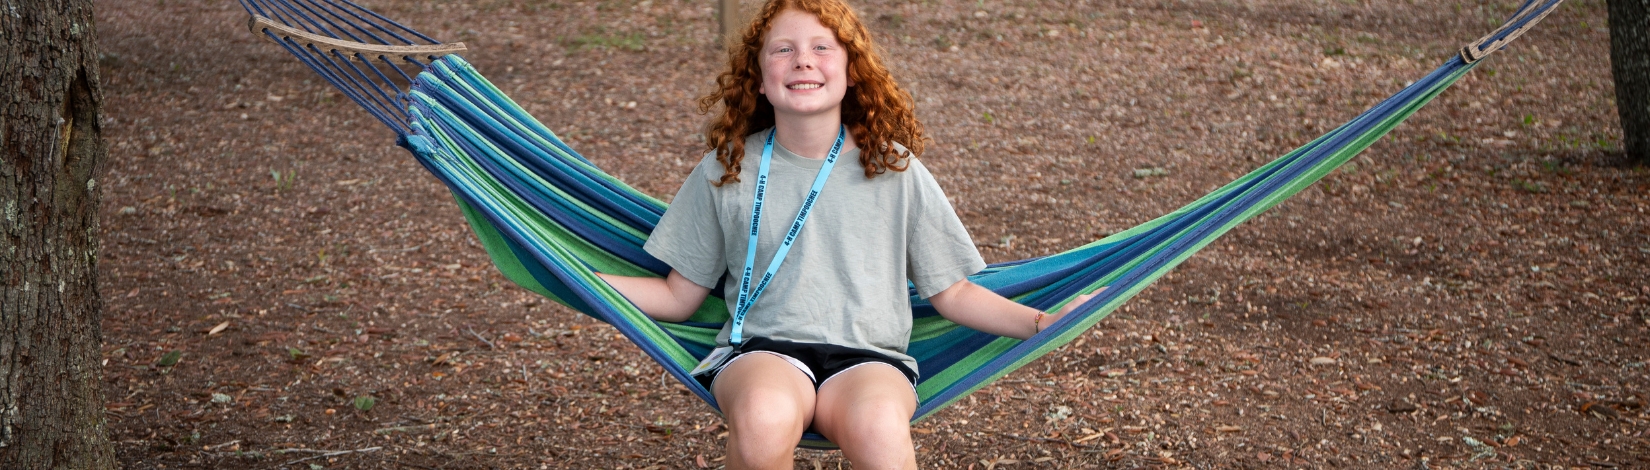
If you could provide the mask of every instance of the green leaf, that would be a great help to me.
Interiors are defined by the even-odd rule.
[[[174,350],[175,351],[170,351],[164,354],[157,363],[158,366],[163,367],[171,367],[177,364],[181,360],[182,352]]]
[[[369,395],[363,395],[356,397],[353,401],[353,406],[357,409],[364,412],[369,411],[373,408],[376,403],[376,399]]]

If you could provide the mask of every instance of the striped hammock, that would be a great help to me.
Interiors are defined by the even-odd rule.
[[[463,44],[443,44],[347,0],[240,0],[252,16],[251,29],[275,41],[396,132],[400,144],[450,189],[499,271],[518,285],[614,326],[696,395],[715,407],[714,396],[686,373],[713,348],[714,338],[729,315],[722,298],[710,297],[687,322],[654,322],[593,273],[662,277],[671,268],[643,252],[642,246],[667,205],[606,174],[559,139],[457,55]],[[1105,291],[1032,338],[1023,341],[980,333],[942,319],[928,303],[912,295],[914,324],[908,352],[919,364],[917,421],[1072,340],[1217,237],[1312,184],[1366,148],[1473,68],[1482,57],[1503,47],[1554,9],[1563,0],[1527,0],[1501,28],[1468,46],[1431,73],[1338,128],[1175,211],[1125,231],[1055,255],[993,265],[969,279],[1010,299],[1041,310],[1057,309],[1081,293],[1109,285]],[[802,446],[831,447],[821,435],[805,434]],[[414,64],[423,71],[410,78],[398,64]]]

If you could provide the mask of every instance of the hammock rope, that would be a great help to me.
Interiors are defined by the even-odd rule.
[[[692,392],[714,407],[714,396],[686,373],[714,347],[714,338],[729,315],[719,287],[687,322],[654,322],[593,273],[661,277],[671,269],[640,248],[668,205],[605,173],[558,138],[457,55],[463,44],[443,44],[347,0],[240,0],[252,16],[252,31],[270,37],[398,134],[398,142],[453,193],[462,212],[500,272],[518,285],[614,326]],[[1219,236],[1303,190],[1368,147],[1475,67],[1484,56],[1504,47],[1551,12],[1563,0],[1526,0],[1503,26],[1471,44],[1430,73],[1337,128],[1170,213],[1102,239],[1054,255],[991,265],[969,279],[1012,300],[1049,311],[1101,286],[1109,288],[1027,341],[987,335],[949,322],[912,292],[913,331],[908,352],[919,364],[917,421],[1069,342]],[[801,446],[833,447],[824,437],[808,432]],[[411,78],[401,66],[422,70]]]

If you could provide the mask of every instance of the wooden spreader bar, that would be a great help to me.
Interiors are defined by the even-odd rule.
[[[255,33],[262,33],[267,30],[279,37],[290,39],[304,45],[311,45],[325,52],[332,51],[363,54],[368,57],[379,56],[401,57],[407,56],[431,59],[442,56],[467,51],[466,46],[461,42],[444,44],[399,46],[362,43],[331,38],[310,33],[281,24],[263,16],[253,15],[249,21],[249,29]]]
[[[1553,8],[1541,9],[1539,14],[1511,32],[1501,39],[1493,42],[1488,41],[1493,37],[1512,27],[1516,20],[1529,16],[1539,9],[1535,8],[1526,9],[1507,23],[1509,24],[1500,28],[1461,48],[1459,53],[1461,58],[1467,63],[1471,64],[1500,49],[1520,36],[1536,25],[1546,16],[1557,8],[1556,3]]]

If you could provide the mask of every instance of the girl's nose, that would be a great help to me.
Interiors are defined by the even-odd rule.
[[[795,70],[810,70],[814,68],[814,64],[812,58],[806,55],[802,55],[794,62],[793,66]]]

